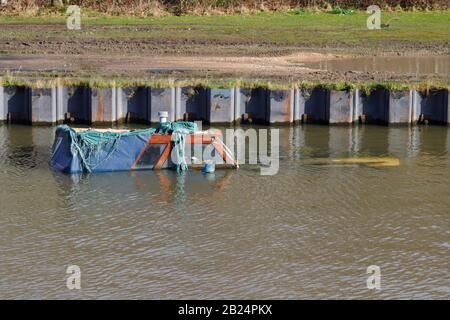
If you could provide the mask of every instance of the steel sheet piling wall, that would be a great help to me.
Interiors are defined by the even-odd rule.
[[[447,99],[445,99],[447,102],[447,109],[446,107],[447,113],[447,117],[446,115],[447,120],[447,124],[450,124],[450,95],[448,91],[446,91]]]
[[[149,88],[148,99],[148,118],[151,123],[159,123],[158,111],[167,111],[169,114],[169,121],[175,121],[176,113],[176,88],[166,88],[162,89],[158,88]]]
[[[388,122],[391,124],[410,124],[415,119],[412,119],[413,115],[413,98],[412,91],[408,90],[404,90],[400,91],[389,91],[389,101],[388,110],[389,108],[388,117]]]
[[[412,90],[411,93],[412,104],[411,111],[411,124],[417,124],[419,120],[421,112],[421,98],[419,92],[415,91],[417,90]]]
[[[117,112],[117,121],[124,121],[128,123],[145,123],[150,122],[149,113],[149,99],[148,97],[149,93],[149,89],[144,87],[129,87],[125,88],[116,88],[116,96],[117,100],[116,104]]]
[[[302,117],[302,122],[307,123],[329,123],[329,97],[327,89],[315,88],[311,90],[302,90],[303,97],[304,103],[304,113]]]
[[[443,124],[447,124],[448,120],[447,91],[445,90],[434,90],[427,93],[414,91],[414,101],[417,108],[418,118],[420,123],[428,123]]]
[[[361,91],[359,91],[359,100],[361,104],[362,113],[360,119],[362,123],[387,124],[389,119],[389,94],[388,90],[384,89],[375,89],[368,95]]]
[[[116,110],[116,92],[115,88],[91,88],[91,122],[98,124],[110,124],[117,121]]]
[[[208,121],[207,116],[208,116],[207,107],[207,92],[206,88],[196,87],[185,87],[181,88],[177,88],[176,109],[176,121],[195,121],[197,120]]]
[[[31,120],[32,124],[51,124],[56,123],[57,117],[57,91],[55,86],[51,88],[31,88]]]
[[[116,113],[117,121],[120,122],[127,122],[127,115],[129,95],[133,92],[135,87],[132,87],[128,88],[116,88]],[[147,101],[146,104],[147,106]]]
[[[353,93],[353,113],[352,122],[354,123],[359,123],[362,115],[363,109],[361,98],[361,93],[360,89],[355,89]]]
[[[353,115],[354,111],[354,91],[339,91],[331,90],[329,92],[327,109],[328,107],[329,123],[332,124],[352,124],[354,117]]]
[[[30,88],[21,86],[8,86],[4,88],[3,94],[4,100],[4,105],[3,107],[5,116],[7,121],[11,123],[31,123],[31,118],[30,114],[31,104]]]
[[[255,88],[249,89],[243,88],[239,88],[238,92],[238,96],[236,100],[236,109],[239,113],[235,116],[241,119],[241,122],[246,123],[265,123],[268,121],[267,116],[267,90],[262,88]]]
[[[275,123],[286,124],[292,123],[294,118],[294,90],[269,90],[268,98],[267,109],[266,121],[273,124]]]
[[[91,115],[90,102],[91,98],[90,89],[84,86],[76,87],[71,86],[69,87],[63,87],[60,91],[62,97],[57,100],[61,100],[62,105],[58,107],[58,120],[68,123],[80,123],[87,124],[91,123]]]
[[[233,123],[235,120],[235,99],[234,95],[235,91],[234,89],[220,89],[212,88],[207,90],[207,119],[209,123]]]
[[[302,118],[302,116],[305,112],[304,109],[305,103],[304,98],[300,89],[295,89],[294,92],[294,97],[293,116],[293,122],[297,124],[301,122]]]
[[[194,121],[200,120],[210,123],[231,124],[235,122],[272,124],[309,123],[350,124],[355,122],[385,124],[450,124],[449,91],[444,89],[430,91],[425,93],[413,90],[399,90],[376,89],[367,94],[361,90],[329,90],[324,88],[304,89],[271,90],[263,88],[197,88],[192,87],[176,88],[151,88],[143,87],[109,88],[67,87],[61,86],[46,88],[31,88],[20,86],[0,87],[0,122],[43,124],[50,124],[63,122],[77,124],[112,124],[122,120],[132,123],[159,123],[158,111],[169,111],[169,121],[182,120]]]
[[[58,123],[62,123],[64,120],[64,111],[63,97],[64,87],[59,85],[56,88],[56,122]]]
[[[1,123],[7,120],[6,116],[6,112],[5,108],[4,87],[2,86],[0,86],[0,123]]]

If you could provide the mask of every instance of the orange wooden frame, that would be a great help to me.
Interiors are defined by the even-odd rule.
[[[226,164],[234,165],[235,167],[236,163],[235,160],[227,153],[220,138],[222,136],[221,132],[216,132],[212,133],[205,133],[191,134],[186,136],[186,144],[212,144],[217,152],[222,158]],[[159,144],[166,145],[160,157],[157,161],[153,168],[155,170],[161,169],[163,165],[167,160],[173,148],[172,135],[162,134],[153,134],[146,143],[144,147],[134,161],[131,170],[134,170],[138,162],[142,157],[149,146],[153,144]]]

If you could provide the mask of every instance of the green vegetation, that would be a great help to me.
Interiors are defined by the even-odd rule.
[[[14,0],[10,5],[4,6],[0,10],[10,14],[27,15],[39,15],[60,12],[69,5],[78,5],[87,10],[93,10],[104,13],[114,15],[153,16],[194,14],[205,15],[213,13],[219,13],[226,14],[248,12],[275,11],[290,9],[306,9],[320,11],[334,11],[340,13],[344,10],[353,9],[365,9],[371,5],[377,5],[384,10],[416,10],[445,9],[449,7],[448,0],[407,0],[363,0],[359,1],[351,0],[104,0],[100,1],[96,0]]]
[[[296,88],[305,89],[320,88],[338,91],[360,89],[366,92],[381,88],[392,90],[409,90],[413,89],[425,92],[427,91],[443,89],[450,90],[450,82],[431,81],[409,82],[398,82],[392,81],[372,82],[354,81],[356,82],[340,81],[336,82],[314,81],[295,81],[291,82],[237,79],[233,80],[225,79],[190,79],[176,80],[172,78],[127,79],[101,78],[66,78],[38,79],[16,77],[9,75],[0,78],[0,86],[25,86],[35,88],[47,88],[60,85],[65,86],[83,86],[95,88],[128,87],[134,87],[139,86],[157,88],[183,87],[187,86],[196,87],[221,88],[230,88],[235,87],[248,88],[285,89]]]
[[[95,12],[83,12],[82,29],[78,31],[65,29],[65,15],[56,15],[37,17],[9,16],[0,16],[0,23],[8,25],[21,24],[54,25],[44,29],[38,28],[7,28],[0,35],[0,40],[13,39],[47,39],[70,38],[83,39],[108,38],[112,39],[137,38],[170,41],[212,41],[224,43],[270,43],[288,45],[341,45],[380,45],[398,42],[447,44],[450,38],[450,11],[390,12],[381,12],[382,23],[389,23],[389,27],[378,30],[367,30],[366,25],[367,14],[361,10],[348,15],[308,12],[311,14],[300,14],[296,10],[283,12],[266,12],[255,14],[200,16],[191,15],[187,16],[147,17],[115,16],[102,15]]]
[[[152,54],[159,49],[158,55],[171,54],[196,53],[200,55],[212,52],[221,54],[223,48],[233,48],[233,54],[250,56],[255,55],[261,50],[275,54],[286,54],[286,50],[298,51],[298,47],[316,49],[339,48],[342,44],[348,51],[360,49],[371,52],[373,47],[382,48],[382,52],[396,51],[401,52],[410,48],[428,48],[428,52],[448,53],[448,47],[450,40],[450,10],[442,11],[403,11],[381,12],[382,23],[389,23],[389,27],[378,30],[367,30],[366,25],[367,14],[363,11],[356,10],[350,14],[335,14],[301,8],[295,10],[228,15],[193,15],[150,17],[124,16],[114,16],[102,14],[96,11],[82,10],[82,30],[67,30],[65,24],[65,15],[63,10],[56,14],[30,17],[20,16],[0,16],[3,31],[0,35],[0,42],[12,42],[8,46],[13,53],[16,47],[20,53],[41,54],[39,46],[34,46],[28,51],[22,44],[28,40],[33,44],[48,41],[54,43],[61,43],[61,47],[67,46],[61,53],[54,46],[42,51],[44,54],[56,50],[55,54],[67,55],[68,49],[82,47],[85,40],[99,39],[118,42],[133,39],[143,40],[151,43],[150,49],[139,50],[139,46],[133,46],[131,50],[138,56]],[[109,78],[102,74],[97,78],[89,77],[89,73],[77,74],[75,70],[73,75],[57,72],[50,72],[32,75],[24,73],[18,78],[7,74],[2,80],[5,85],[22,84],[33,86],[52,86],[57,80],[67,85],[83,85],[96,87],[131,86],[169,87],[186,85],[216,87],[230,87],[235,86],[248,87],[287,88],[297,86],[307,88],[321,86],[337,90],[351,89],[357,87],[372,88],[380,86],[396,89],[424,88],[448,88],[450,80],[431,80],[427,82],[364,82],[339,82],[301,81],[301,74],[289,75],[282,79],[236,79],[243,75],[219,75],[218,79],[196,74],[189,74],[189,78],[175,80],[168,75],[159,75],[146,78],[140,75],[113,75]],[[91,41],[87,50],[80,53],[98,53],[97,49],[105,49],[105,53],[113,49],[116,43]],[[56,80],[57,75],[63,79]],[[239,50],[250,50],[245,53]],[[4,49],[2,53],[10,53]]]

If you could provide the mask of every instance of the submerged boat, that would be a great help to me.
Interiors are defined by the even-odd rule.
[[[212,145],[216,156],[223,160],[225,166],[238,168],[230,151],[222,141],[220,131],[198,131],[195,123],[191,122],[164,122],[157,128],[129,130],[123,129],[108,129],[72,128],[66,125],[59,125],[56,130],[51,159],[49,163],[54,170],[67,173],[100,172],[154,169],[173,168],[178,171],[187,170],[190,164],[186,156],[185,148],[193,144]]]

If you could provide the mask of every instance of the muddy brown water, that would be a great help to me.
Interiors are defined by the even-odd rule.
[[[371,72],[385,72],[420,75],[450,75],[450,56],[416,56],[412,57],[408,56],[400,56],[396,57],[390,56],[381,56],[371,57],[366,56],[362,57],[357,57],[308,62],[304,65],[309,68],[330,71],[339,71],[343,72],[348,71]]]
[[[341,127],[313,126],[280,128],[280,170],[275,176],[260,176],[257,167],[244,165],[237,171],[217,171],[214,176],[192,171],[180,176],[171,171],[155,172],[151,171],[110,173],[75,176],[53,173],[48,167],[54,128],[0,125],[0,298],[67,298],[71,299],[108,298],[262,298],[450,298],[449,258],[450,254],[450,130],[446,127]],[[331,159],[349,157],[386,157],[398,159],[399,165],[385,167],[325,165]],[[77,264],[81,269],[81,290],[67,290],[66,285],[66,267]],[[381,291],[368,290],[366,269],[370,264],[381,267]]]

